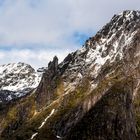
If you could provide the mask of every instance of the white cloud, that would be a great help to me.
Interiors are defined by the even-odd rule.
[[[11,46],[10,51],[5,50],[0,51],[0,63],[5,63],[13,61],[11,60],[23,61],[30,60],[27,62],[35,63],[32,58],[37,58],[35,66],[40,66],[40,63],[44,64],[52,55],[59,54],[61,58],[59,51],[60,48],[62,53],[63,52],[74,50],[74,48],[78,48],[76,42],[72,37],[75,32],[80,32],[80,33],[89,35],[93,34],[103,26],[107,22],[108,22],[113,15],[127,9],[139,10],[140,0],[3,0],[5,1],[0,0],[1,4],[0,9],[0,48],[3,46]],[[35,45],[33,50],[28,50],[27,52],[26,44],[35,44],[39,44],[40,50],[37,45]],[[58,48],[52,51],[53,53],[49,51],[51,47]],[[8,52],[13,54],[7,57]],[[39,49],[40,53],[38,56],[38,51]],[[4,60],[3,58],[3,54],[4,52]],[[19,55],[15,55],[18,53]],[[15,51],[18,50],[18,52]]]
[[[52,60],[55,55],[58,57],[59,57],[59,61],[60,63],[71,50],[67,50],[63,51],[65,50],[50,51],[44,50],[46,51],[42,50],[38,51],[39,52],[29,50],[25,49],[27,50],[12,50],[7,52],[5,51],[1,51],[0,54],[0,62],[1,64],[10,63],[15,63],[21,61],[19,62],[24,62],[29,64],[33,64],[31,65],[36,68],[40,67],[47,66],[47,63],[51,60]]]
[[[0,59],[4,59],[6,54],[2,52],[0,52]]]

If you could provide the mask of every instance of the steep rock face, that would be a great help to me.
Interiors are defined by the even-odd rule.
[[[40,106],[42,107],[44,105],[48,102],[48,104],[50,103],[54,96],[54,91],[56,87],[57,83],[57,75],[58,63],[58,59],[56,56],[54,57],[52,62],[49,62],[47,70],[44,73],[42,77],[42,79],[37,89],[36,94],[37,92],[37,97],[36,99],[39,105]],[[46,84],[43,83],[47,83],[47,87]]]
[[[4,118],[1,124],[2,128],[1,132],[2,136],[1,138],[5,140],[9,138],[12,140],[20,139],[55,140],[59,139],[70,140],[106,140],[110,139],[119,140],[132,140],[140,139],[140,85],[139,87],[140,68],[140,11],[125,11],[122,13],[114,16],[109,23],[104,26],[95,36],[88,39],[83,47],[75,52],[68,55],[62,63],[58,64],[58,58],[54,57],[53,61],[49,63],[48,67],[43,75],[42,79],[36,91],[29,97],[22,99],[10,107],[14,110],[18,105],[18,103],[22,104],[25,109],[22,113],[23,116],[25,110],[26,117],[16,117],[16,113],[19,114],[18,111],[12,115],[12,119],[6,123]],[[29,104],[32,108],[30,112],[27,107]],[[15,123],[17,127],[13,129],[11,126],[15,126]],[[33,101],[30,104],[29,99]],[[10,120],[8,116],[6,120]]]

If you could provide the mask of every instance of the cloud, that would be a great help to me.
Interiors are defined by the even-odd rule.
[[[0,59],[4,59],[6,57],[5,53],[1,52],[0,53]]]
[[[29,50],[27,49],[21,50],[23,49],[19,50],[17,50],[13,49],[15,50],[5,51],[1,51],[0,54],[0,63],[3,64],[8,62],[9,63],[16,63],[20,61],[20,62],[24,62],[30,64],[32,64],[33,67],[36,68],[45,66],[46,67],[48,62],[53,59],[53,58],[55,55],[59,57],[59,62],[61,62],[70,51],[71,50],[53,50],[49,51],[45,50],[46,51],[42,50],[38,51],[39,52]]]
[[[11,0],[0,0],[0,58],[0,63],[12,62],[9,60],[13,60],[13,57],[8,56],[8,59],[6,54],[7,54],[12,52],[16,60],[21,61],[26,61],[26,57],[32,65],[35,63],[29,55],[35,55],[37,60],[36,66],[40,66],[41,61],[42,59],[42,64],[46,63],[46,59],[50,59],[49,52],[50,54],[50,49],[53,53],[51,55],[55,54],[59,54],[60,50],[66,52],[67,50],[72,51],[78,48],[89,36],[93,36],[102,26],[108,22],[113,15],[127,9],[134,10],[139,10],[140,0],[104,0],[106,1],[100,0]],[[43,56],[38,57],[38,49]],[[18,53],[21,52],[20,56],[16,56],[13,52]],[[3,52],[6,56],[2,60],[2,54]],[[28,49],[30,54],[26,53]],[[65,55],[61,53],[60,57]],[[46,55],[42,52],[46,52]]]

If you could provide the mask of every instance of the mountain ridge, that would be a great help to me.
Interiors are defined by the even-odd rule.
[[[27,96],[9,105],[7,111],[3,110],[0,112],[5,112],[4,115],[0,115],[0,124],[1,140],[13,140],[20,139],[24,140],[28,139],[45,140],[55,140],[59,139],[66,140],[86,140],[84,139],[93,140],[136,140],[140,138],[140,89],[138,76],[140,77],[140,35],[140,11],[131,11],[127,10],[120,14],[114,16],[109,23],[106,24],[95,36],[88,39],[85,44],[84,47],[68,55],[62,63],[58,64],[58,59],[56,56],[48,65],[48,67],[43,74],[41,80],[37,89]]]

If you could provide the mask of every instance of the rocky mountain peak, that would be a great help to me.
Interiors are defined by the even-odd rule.
[[[132,11],[126,10],[128,11],[125,11],[117,15],[114,15],[110,22],[103,27],[97,34],[97,35],[102,34],[102,38],[107,37],[109,38],[111,36],[115,33],[121,32],[125,33],[129,33],[135,31],[139,25],[140,19],[140,12],[138,11]]]
[[[48,70],[53,71],[51,72],[56,72],[57,71],[58,63],[58,59],[56,55],[55,57],[54,57],[52,62],[50,61],[48,65]]]
[[[60,77],[64,81],[63,85],[65,90],[63,94],[67,94],[70,92],[74,91],[77,86],[82,85],[83,81],[83,79],[86,79],[90,77],[90,86],[91,90],[95,89],[100,81],[99,77],[104,77],[103,74],[105,70],[103,70],[107,67],[122,61],[124,61],[124,59],[128,59],[129,60],[132,56],[136,55],[131,49],[133,45],[137,49],[136,38],[139,38],[140,20],[139,11],[124,11],[123,13],[116,15],[114,15],[110,22],[105,25],[94,37],[90,37],[86,42],[82,48],[70,54],[65,58],[63,62],[58,65],[58,61],[57,57],[54,57],[53,61],[48,64],[48,70],[45,72],[39,87],[38,88],[38,94],[42,95],[41,96],[37,96],[41,98],[46,103],[49,97],[49,101],[52,98],[54,94],[52,89],[49,89],[49,91],[45,85],[47,84],[49,88],[56,87],[56,77]],[[45,100],[45,95],[47,92],[47,99]]]
[[[75,52],[68,55],[60,65],[59,63],[59,68],[61,72],[68,82],[65,82],[66,88],[73,87],[72,90],[81,80],[82,79],[87,76],[92,77],[93,81],[91,81],[91,84],[94,88],[96,85],[94,82],[97,78],[102,70],[103,66],[108,65],[110,65],[118,61],[129,58],[130,57],[135,55],[137,54],[132,54],[134,48],[132,49],[131,49],[133,45],[136,49],[136,45],[137,47],[136,41],[139,35],[140,27],[140,12],[138,11],[125,11],[120,14],[116,15],[114,15],[110,22],[105,25],[94,37],[90,37],[86,42],[83,47]],[[128,50],[132,50],[128,52]]]

